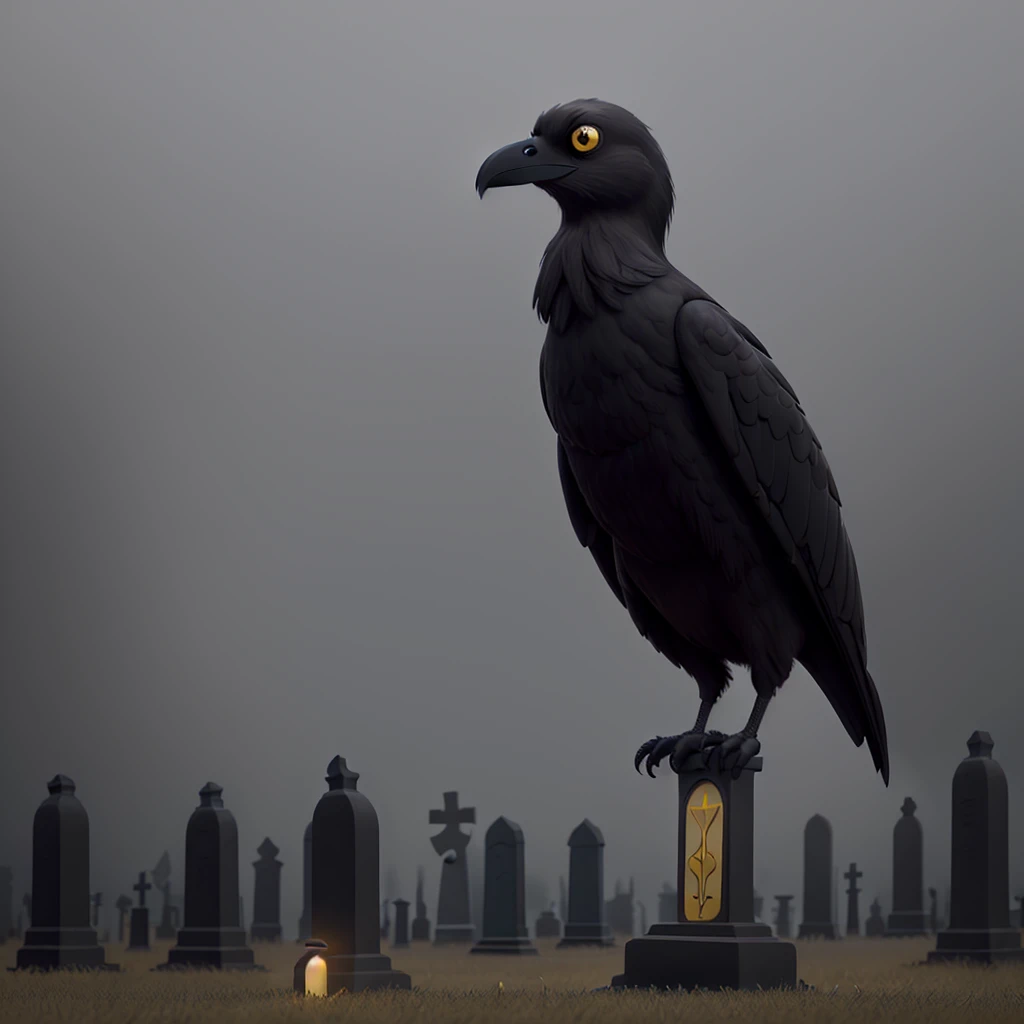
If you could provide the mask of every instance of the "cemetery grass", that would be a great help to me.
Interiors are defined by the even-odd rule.
[[[329,1000],[306,1000],[291,993],[291,967],[303,948],[293,942],[254,945],[257,961],[269,969],[264,973],[150,973],[149,968],[166,960],[169,943],[156,944],[151,952],[129,954],[115,946],[107,946],[107,960],[121,964],[122,972],[56,972],[52,974],[1,971],[0,978],[0,1024],[169,1024],[182,1021],[191,1024],[289,1024],[329,1022],[464,1024],[522,1024],[544,1020],[602,1024],[630,1021],[659,1024],[689,1019],[705,1022],[781,1022],[807,1021],[858,1024],[868,1020],[932,1024],[979,1019],[989,1024],[1024,1020],[1024,966],[920,966],[934,939],[797,941],[798,975],[814,990],[776,993],[626,993],[594,992],[622,969],[622,942],[607,950],[556,951],[553,940],[537,942],[541,956],[516,958],[468,955],[466,948],[438,949],[429,946],[393,951],[393,967],[411,974],[415,991],[337,996]],[[0,950],[0,964],[13,966],[18,942],[10,939]]]

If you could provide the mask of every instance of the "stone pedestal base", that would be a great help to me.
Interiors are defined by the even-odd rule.
[[[471,954],[531,955],[537,955],[538,951],[529,938],[525,937],[498,938],[492,937],[480,939],[470,950]]]
[[[408,974],[392,969],[390,957],[382,954],[363,954],[361,955],[341,955],[324,957],[327,967],[328,996],[332,996],[344,990],[351,993],[377,989],[393,989],[410,990],[411,980]]]
[[[615,940],[607,923],[586,924],[565,923],[563,936],[556,948],[564,948],[594,946],[607,947],[615,945]]]
[[[909,937],[920,936],[928,934],[926,918],[923,911],[900,911],[890,913],[885,933],[887,937]]]
[[[698,923],[683,922],[672,924],[655,924],[645,936],[633,939],[625,944],[625,973],[612,978],[612,988],[709,989],[755,990],[796,987],[796,952],[793,944],[775,939],[769,926],[760,924]]]
[[[167,963],[157,966],[155,970],[194,968],[203,968],[229,970],[264,970],[263,966],[255,964],[253,951],[245,944],[245,931],[240,928],[184,928],[179,930],[177,945],[169,951]]]
[[[928,954],[927,963],[946,962],[954,960],[990,963],[1024,960],[1024,951],[1021,947],[1021,932],[1014,928],[980,930],[958,929],[947,929],[937,934],[937,948]]]
[[[798,933],[798,938],[802,939],[811,938],[821,938],[835,941],[838,937],[834,923],[828,922],[805,922],[800,925]]]
[[[474,926],[470,923],[463,925],[438,925],[435,930],[434,945],[461,944],[467,945],[473,943],[475,934]]]
[[[107,970],[120,970],[119,965],[106,963],[104,947],[98,945],[96,931],[91,928],[37,928],[31,927],[25,930],[24,944],[16,953],[16,969],[31,969],[50,970],[68,968]]]

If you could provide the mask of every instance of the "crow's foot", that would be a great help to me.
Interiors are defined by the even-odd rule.
[[[738,733],[726,737],[713,747],[704,746],[703,755],[705,765],[709,764],[712,756],[717,758],[720,771],[731,771],[733,779],[738,778],[742,770],[760,751],[760,744],[756,736],[751,736],[744,733]]]
[[[666,756],[670,756],[670,763],[673,768],[692,753],[699,751],[710,744],[716,744],[724,739],[724,734],[714,731],[690,730],[680,735],[661,737],[654,737],[643,744],[636,753],[634,761],[635,768],[639,773],[641,763],[646,758],[645,769],[651,777],[655,777],[654,770]]]

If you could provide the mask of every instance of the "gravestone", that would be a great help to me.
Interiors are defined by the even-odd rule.
[[[525,914],[525,857],[523,832],[517,824],[504,817],[499,817],[488,829],[485,838],[485,872],[484,911],[482,936],[469,952],[476,954],[509,954],[520,955],[538,953],[528,935]]]
[[[392,948],[404,948],[409,946],[409,901],[400,898],[393,901],[395,906],[394,939],[392,943]]]
[[[436,945],[473,942],[474,928],[471,921],[466,850],[471,837],[460,830],[459,825],[475,823],[475,808],[459,808],[457,791],[444,792],[444,809],[429,811],[429,824],[445,826],[443,831],[430,839],[434,849],[443,858],[434,941]]]
[[[857,880],[863,876],[863,872],[857,870],[856,862],[851,862],[848,871],[843,876],[849,883],[846,891],[848,898],[846,930],[847,936],[860,936],[860,931],[858,895],[861,891],[856,884]]]
[[[775,918],[776,926],[776,936],[779,938],[791,938],[791,917],[790,904],[794,897],[791,893],[784,895],[777,895],[774,897],[777,902]]]
[[[427,916],[427,909],[424,897],[424,872],[421,865],[417,870],[416,901],[416,915],[412,923],[412,941],[430,941],[430,922]]]
[[[315,936],[328,944],[326,953],[328,994],[384,988],[408,989],[411,985],[409,975],[392,969],[390,958],[380,953],[379,898],[379,827],[376,811],[368,798],[357,790],[358,773],[348,769],[345,760],[338,755],[329,763],[326,778],[329,788],[318,801],[313,816],[312,901],[312,929]]]
[[[929,904],[928,927],[930,933],[935,934],[938,930],[937,888],[932,887],[928,887]]]
[[[807,822],[804,833],[804,872],[803,919],[798,934],[799,938],[821,937],[827,939],[837,939],[831,908],[831,891],[833,871],[832,830],[830,823],[821,815],[814,815]]]
[[[0,870],[0,944],[5,943],[8,937],[12,936],[14,931],[13,924],[13,872],[9,866],[2,866]]]
[[[872,903],[869,909],[869,917],[865,924],[865,935],[871,938],[884,937],[886,930],[885,924],[880,903],[877,898]]]
[[[678,894],[675,888],[665,881],[658,895],[658,923],[675,923],[678,918]]]
[[[994,744],[989,733],[975,731],[968,741],[969,754],[956,769],[952,785],[951,904],[948,928],[938,933],[935,950],[928,954],[928,963],[956,959],[987,963],[1022,960],[1021,932],[1009,924],[1008,791],[1006,777],[1000,765],[991,756]]]
[[[609,946],[615,943],[605,916],[603,858],[605,845],[601,831],[587,818],[573,830],[569,838],[570,858],[568,895],[568,916],[563,925],[563,936],[557,948],[580,946]]]
[[[298,941],[303,942],[312,935],[311,914],[312,860],[312,821],[304,829],[303,848],[303,907],[298,926]]]
[[[149,908],[146,907],[145,900],[146,892],[153,887],[146,879],[146,872],[139,872],[138,881],[132,888],[139,894],[139,905],[132,908],[130,925],[128,951],[149,951]]]
[[[888,937],[905,937],[926,935],[926,925],[923,904],[923,842],[921,825],[914,815],[916,804],[908,795],[901,806],[902,816],[894,828],[893,839],[893,869],[892,910],[889,916],[887,931]]]
[[[679,894],[678,921],[653,925],[647,935],[629,940],[625,946],[625,972],[612,979],[612,986],[694,990],[796,988],[796,947],[773,936],[770,926],[753,921],[754,819],[754,781],[763,759],[754,756],[742,770],[723,769],[714,753],[707,764],[699,751],[674,768],[678,773],[677,890]]]
[[[118,925],[117,940],[119,944],[125,941],[125,926],[128,915],[132,907],[132,902],[131,898],[123,894],[118,897],[115,906],[118,912]]]
[[[534,932],[537,939],[558,938],[561,936],[561,924],[556,915],[554,908],[554,903],[552,903],[550,908],[542,912],[538,917],[535,922]]]
[[[605,903],[605,916],[611,930],[615,934],[632,937],[634,933],[634,904],[635,890],[633,877],[631,877],[628,890],[624,889],[620,880],[616,881],[614,897]]]
[[[152,872],[153,885],[161,894],[163,899],[160,922],[156,926],[155,932],[156,938],[164,940],[174,940],[180,923],[177,911],[177,907],[173,906],[171,900],[171,886],[170,882],[171,868],[169,853],[165,850]]]
[[[224,806],[221,786],[209,781],[199,792],[200,803],[190,817],[186,830],[185,877],[185,905],[183,927],[178,931],[176,945],[170,949],[167,962],[156,969],[172,969],[194,967],[240,970],[263,969],[254,963],[254,952],[247,946],[245,932],[241,924],[241,909],[239,891],[239,855],[237,825],[231,811]]]
[[[107,964],[103,947],[98,944],[96,932],[90,925],[89,879],[90,875],[89,817],[75,794],[75,784],[68,776],[56,775],[48,784],[49,796],[41,803],[34,816],[32,856],[32,898],[26,905],[31,915],[31,926],[25,930],[24,944],[17,952],[17,969],[34,968],[44,969],[73,968],[118,969],[117,965]]]
[[[254,886],[253,921],[251,928],[251,939],[276,942],[281,940],[282,928],[280,921],[280,877],[283,863],[275,858],[280,850],[267,836],[257,849],[259,859],[253,863],[255,879]]]

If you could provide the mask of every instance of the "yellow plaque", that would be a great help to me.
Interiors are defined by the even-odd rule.
[[[723,860],[723,802],[719,790],[711,782],[702,782],[692,790],[687,803],[687,814],[685,830],[686,868],[684,895],[684,914],[687,921],[710,921],[715,919],[721,911]]]

